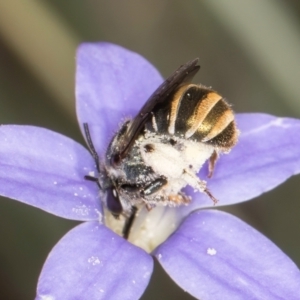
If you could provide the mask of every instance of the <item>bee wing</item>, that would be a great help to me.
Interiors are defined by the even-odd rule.
[[[123,140],[124,142],[120,150],[119,154],[119,158],[123,159],[127,154],[134,141],[142,129],[145,124],[151,116],[151,112],[154,110],[157,105],[165,101],[171,93],[172,93],[180,86],[186,83],[191,81],[200,68],[198,64],[198,58],[197,58],[179,67],[173,74],[162,83],[150,97],[146,102],[139,112],[135,117],[129,126]]]

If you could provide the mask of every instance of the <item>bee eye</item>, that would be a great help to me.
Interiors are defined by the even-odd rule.
[[[123,209],[117,192],[115,188],[113,188],[107,190],[106,198],[106,202],[108,210],[116,217],[117,217],[121,214]]]

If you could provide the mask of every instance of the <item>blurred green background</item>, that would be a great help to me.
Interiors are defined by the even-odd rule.
[[[62,1],[58,0],[1,0],[0,8],[0,123],[29,124],[50,128],[83,143],[76,121],[74,95],[75,49],[80,42],[102,40],[116,43],[140,53],[154,64],[167,77],[181,64],[196,57],[200,58],[201,70],[196,80],[217,90],[231,102],[236,112],[262,112],[283,116],[300,118],[300,2],[296,0],[285,1],[273,0],[209,0],[205,1],[187,0],[109,0]],[[76,222],[61,219],[15,201],[0,198],[0,299],[34,299],[36,283],[45,258],[55,244]],[[259,230],[272,240],[300,266],[300,179],[298,175],[274,190],[252,201],[225,208]],[[156,263],[154,276],[142,299],[194,299],[174,285]]]

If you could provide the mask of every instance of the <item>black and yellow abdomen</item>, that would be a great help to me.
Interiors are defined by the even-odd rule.
[[[233,147],[237,141],[238,132],[234,118],[234,114],[231,108],[224,98],[216,92],[201,85],[187,84],[178,88],[170,97],[169,101],[167,101],[153,112],[151,123],[153,130],[158,132],[209,144],[222,150],[226,151]]]

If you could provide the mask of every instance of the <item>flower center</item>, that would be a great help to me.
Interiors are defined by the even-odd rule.
[[[180,216],[178,206],[177,208],[167,207],[161,207],[161,206],[153,208],[151,211],[148,211],[145,206],[141,206],[138,211],[135,218],[129,234],[128,241],[137,246],[143,249],[148,253],[152,252],[155,248],[163,242],[176,230],[180,223],[182,219]],[[109,211],[105,211],[105,224],[116,233],[122,237],[122,232],[125,221],[125,217],[121,216],[117,219],[113,217]]]

